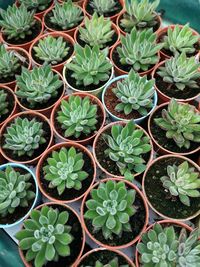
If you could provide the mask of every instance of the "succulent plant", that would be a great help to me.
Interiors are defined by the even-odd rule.
[[[162,112],[162,117],[160,118],[155,118],[154,120],[157,125],[163,130],[166,131],[166,137],[169,139],[173,139],[176,145],[180,148],[185,147],[183,148],[189,149],[192,141],[193,142],[199,143],[200,141],[200,113],[195,111],[195,107],[188,104],[184,104],[178,103],[173,97],[168,105],[168,109],[163,109]]]
[[[2,116],[7,114],[9,111],[8,107],[9,105],[8,99],[6,98],[8,98],[8,94],[4,91],[6,90],[2,90],[0,87],[0,104],[1,102],[0,109],[0,122],[2,117]]]
[[[23,175],[20,171],[14,170],[16,169],[9,165],[4,169],[6,170],[0,170],[0,216],[3,217],[7,216],[9,214],[13,214],[18,207],[24,208],[29,206],[31,200],[35,198],[35,194],[31,189],[32,183],[30,182],[31,176],[32,178],[31,173],[27,172]]]
[[[159,267],[177,267],[176,263],[178,248],[178,238],[176,234],[173,226],[171,226],[163,228],[160,224],[156,223],[151,230],[142,234],[141,242],[137,245],[137,249],[141,255],[140,259],[142,267],[158,266]]]
[[[53,0],[18,0],[20,4],[21,4],[25,5],[28,9],[33,10],[37,10],[42,11],[47,9],[52,1]]]
[[[121,175],[125,175],[132,172],[139,173],[143,172],[146,168],[145,161],[142,156],[142,155],[151,151],[151,146],[149,142],[149,137],[145,135],[142,129],[137,129],[134,123],[131,121],[124,126],[117,124],[113,125],[111,129],[111,135],[105,133],[103,136],[108,146],[108,147],[105,151],[105,155],[109,157],[113,161],[115,162],[119,169]]]
[[[34,50],[36,54],[35,53],[35,57],[48,64],[56,65],[57,64],[61,63],[67,56],[69,51],[69,47],[67,42],[65,41],[63,37],[59,36],[60,37],[54,37],[50,35],[49,35],[39,40],[38,44],[33,47]]]
[[[127,264],[124,265],[123,263],[123,265],[119,264],[119,261],[117,257],[115,257],[106,264],[101,263],[98,259],[93,266],[90,266],[86,265],[88,266],[81,265],[81,267],[129,267],[129,265]]]
[[[198,172],[194,172],[194,168],[192,167],[190,168],[188,163],[189,162],[185,161],[183,163],[178,166],[174,164],[175,165],[168,165],[167,168],[167,175],[161,177],[161,180],[163,184],[164,188],[166,188],[172,196],[178,196],[180,200],[184,205],[189,206],[190,206],[190,197],[200,197],[200,178]]]
[[[154,87],[154,83],[155,83],[153,79],[148,81],[146,76],[140,77],[139,74],[131,70],[128,75],[128,77],[123,79],[122,81],[118,81],[117,84],[116,88],[113,88],[112,90],[118,99],[120,103],[116,105],[115,110],[118,112],[122,112],[126,115],[130,114],[133,110],[137,110],[140,114],[144,116],[148,114],[148,109],[153,107],[153,95],[155,91]]]
[[[199,36],[195,35],[193,35],[193,33],[189,26],[189,24],[187,24],[182,27],[182,29],[179,25],[175,25],[174,29],[170,27],[168,29],[167,34],[168,35],[164,36],[163,44],[164,42],[164,48],[171,51],[174,55],[178,52],[179,53],[185,52],[186,54],[190,54],[194,53],[196,49],[195,49],[194,45],[198,42],[199,38]]]
[[[97,232],[102,231],[103,236],[106,240],[113,239],[113,235],[122,236],[123,232],[131,232],[130,218],[137,212],[134,206],[135,197],[136,191],[132,189],[127,189],[126,185],[123,181],[117,182],[112,180],[108,180],[110,181],[100,183],[97,189],[91,189],[91,199],[87,200],[86,203],[87,210],[84,215],[84,218],[88,220],[92,220],[93,232]]]
[[[25,251],[25,257],[27,262],[34,261],[34,267],[41,267],[46,265],[46,263],[54,261],[58,261],[59,257],[65,257],[70,256],[71,250],[70,245],[74,238],[71,234],[71,226],[67,225],[69,218],[69,214],[66,210],[61,212],[57,209],[48,206],[44,206],[39,210],[32,210],[30,214],[30,218],[24,221],[24,226],[15,236],[19,241],[19,246],[22,251]]]
[[[176,86],[177,90],[183,90],[187,87],[192,88],[199,88],[197,81],[200,77],[200,73],[199,69],[200,67],[200,63],[197,63],[195,57],[187,58],[186,54],[183,52],[181,55],[177,54],[173,57],[167,60],[166,60],[165,64],[158,69],[157,74],[161,77],[162,77],[163,81],[168,83],[173,84]]]
[[[0,23],[0,27],[2,27],[2,33],[6,36],[8,40],[12,39],[16,40],[25,39],[26,37],[27,36],[32,34],[32,29],[36,22],[34,18],[34,11],[28,11],[26,7],[22,5],[18,8],[14,3],[13,6],[8,6],[7,10],[0,9],[0,17],[1,15]]]
[[[19,68],[20,66],[20,59],[14,54],[17,53],[13,50],[7,51],[4,45],[2,44],[0,44],[0,80],[7,79],[5,78],[13,77]]]
[[[71,0],[67,1],[69,2],[65,2],[62,4],[55,3],[55,5],[53,9],[52,10],[52,15],[50,18],[51,23],[61,28],[63,29],[61,30],[67,30],[72,28],[76,26],[82,21],[83,17],[81,8],[73,4]]]
[[[100,15],[104,15],[106,14],[114,11],[118,9],[117,8],[116,4],[117,4],[116,0],[108,0],[110,1],[104,0],[91,0],[89,3],[89,5],[93,8],[94,12],[95,12]]]
[[[67,187],[68,190],[72,188],[76,190],[80,190],[82,187],[82,181],[86,179],[88,177],[88,173],[82,170],[83,167],[85,163],[83,159],[83,153],[81,152],[78,153],[76,149],[73,147],[69,148],[71,149],[65,149],[67,148],[63,147],[58,151],[53,151],[50,158],[49,156],[47,159],[47,164],[43,168],[43,170],[45,174],[44,179],[50,182],[49,184],[49,188],[57,188],[58,194],[62,195]]]
[[[157,15],[155,11],[159,4],[160,0],[156,0],[152,2],[148,0],[140,0],[142,1],[134,0],[125,0],[125,12],[122,19],[121,20],[121,25],[125,30],[126,32],[130,32],[133,27],[136,27],[137,29],[150,28],[154,27],[157,23],[156,17]]]
[[[151,28],[150,29],[146,29],[142,31],[137,31],[136,28],[133,28],[130,34],[126,34],[126,36],[121,36],[121,46],[120,44],[117,48],[118,55],[119,53],[120,63],[123,65],[129,65],[136,71],[146,71],[152,66],[150,65],[155,65],[159,60],[158,52],[162,48],[163,44],[157,44],[156,41],[156,34],[154,33],[153,32]]]
[[[87,86],[91,84],[98,85],[100,82],[107,81],[109,78],[112,67],[112,65],[107,57],[108,53],[108,49],[107,48],[101,51],[100,50],[99,46],[95,45],[92,49],[87,44],[83,49],[79,44],[75,45],[75,56],[70,63],[67,64],[66,67],[73,72],[72,77],[76,80],[76,84],[78,85],[82,85]]]
[[[105,19],[102,14],[102,16],[98,17],[97,13],[94,13],[91,19],[87,17],[85,17],[84,24],[85,22],[84,27],[80,27],[79,30],[80,35],[80,39],[91,46],[93,46],[97,45],[101,48],[104,48],[107,44],[107,43],[112,41],[112,38],[114,34],[114,30],[112,30],[112,23],[110,19]]]
[[[66,129],[64,134],[66,138],[67,137],[73,136],[78,139],[81,135],[81,134],[88,135],[92,132],[96,130],[97,118],[97,105],[91,103],[90,98],[88,97],[80,98],[82,97],[78,96],[70,95],[68,101],[64,100],[61,101],[61,111],[58,112],[58,116],[57,119],[58,121],[61,125],[62,129]]]
[[[26,100],[29,104],[31,108],[35,108],[37,104],[41,104],[46,103],[51,99],[56,97],[58,94],[58,89],[62,86],[62,82],[59,78],[59,75],[54,73],[49,65],[44,65],[40,67],[35,67],[31,70],[25,69],[27,68],[22,68],[22,71],[21,75],[16,77],[17,82],[17,86],[18,88],[16,92],[16,95],[23,100]]]
[[[5,140],[5,144],[3,146],[4,150],[5,149],[11,150],[13,154],[15,154],[19,157],[26,155],[30,157],[34,154],[35,150],[37,150],[38,149],[40,145],[44,144],[46,141],[44,137],[43,138],[44,132],[43,128],[43,123],[36,120],[36,118],[30,119],[17,117],[6,129],[4,136]]]

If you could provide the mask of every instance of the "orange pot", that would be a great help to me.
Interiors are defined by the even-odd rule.
[[[85,0],[72,0],[74,3],[82,7]],[[62,3],[66,1],[67,0],[58,0],[59,3]]]
[[[192,231],[192,228],[188,226],[188,225],[177,221],[169,220],[164,220],[156,222],[162,225],[164,224],[165,226],[165,224],[168,225],[168,224],[170,225],[181,226],[179,227],[184,228],[190,232]],[[137,249],[136,250],[135,255],[136,267],[140,267],[141,266],[139,262],[139,253]],[[151,225],[146,229],[147,230],[144,232],[148,232],[151,228],[152,229],[155,224],[155,223]],[[141,241],[141,237],[138,242],[139,244]]]
[[[42,109],[36,110],[29,108],[25,107],[20,101],[20,98],[17,97],[17,102],[20,107],[21,110],[30,111],[35,110],[33,111],[38,112],[44,115],[49,118],[50,118],[51,112],[56,103],[61,100],[64,95],[66,90],[66,86],[63,80],[63,77],[62,76],[58,71],[54,70],[52,71],[54,72],[58,75],[59,75],[61,82],[62,80],[63,86],[63,90],[60,96],[56,102],[50,106],[46,108]],[[15,88],[15,93],[16,93],[18,89],[17,84]]]
[[[107,249],[124,249],[136,243],[140,237],[140,236],[145,230],[148,224],[149,212],[147,203],[142,193],[138,188],[137,186],[130,182],[129,181],[116,178],[106,178],[108,179],[104,179],[97,183],[93,185],[90,191],[85,195],[81,205],[81,215],[82,225],[85,230],[85,231],[92,240],[100,246],[102,246]],[[108,180],[119,181],[117,182],[122,181],[130,188],[135,190],[140,196],[143,201],[146,215],[143,228],[139,234],[130,242],[126,244],[117,246],[113,246],[105,244],[96,239],[90,232],[91,229],[88,229],[85,223],[84,216],[85,203],[92,189],[96,188],[100,183],[107,182]]]
[[[64,41],[65,40],[74,46],[74,41],[72,37],[64,33],[60,32],[50,32],[37,37],[32,44],[29,51],[29,54],[34,64],[38,66],[41,66],[41,64],[36,61],[33,57],[32,55],[33,51],[33,47],[38,43],[40,39],[44,39],[46,37],[50,35],[54,37],[63,37]],[[61,73],[63,69],[64,65],[73,55],[73,53],[68,59],[63,62],[60,63],[56,65],[52,65],[51,68]]]
[[[108,129],[109,129],[114,125],[118,124],[119,125],[123,125],[123,126],[127,124],[126,122],[122,121],[116,121],[118,122],[114,122],[110,123],[104,127],[99,130],[95,138],[93,145],[93,154],[96,162],[98,166],[101,170],[103,172],[109,177],[114,177],[119,179],[123,179],[125,177],[121,176],[114,175],[111,173],[106,169],[102,167],[97,158],[96,153],[96,146],[98,142],[99,137]],[[147,164],[149,164],[153,159],[154,152],[153,149],[153,144],[151,140],[151,139],[146,131],[140,126],[136,124],[136,127],[139,129],[143,130],[144,134],[149,137],[149,141],[152,148],[151,150],[149,159]],[[141,173],[138,173],[133,176],[135,177],[141,175]]]
[[[75,142],[67,142],[63,143],[60,143],[53,146],[44,152],[37,165],[36,174],[36,176],[39,188],[43,195],[51,201],[53,201],[57,203],[68,203],[76,201],[80,199],[89,191],[93,184],[95,180],[96,176],[96,164],[94,159],[90,151],[85,147]],[[41,182],[44,178],[45,177],[41,177],[40,172],[44,163],[44,161],[53,153],[51,152],[59,150],[63,147],[68,148],[72,147],[72,146],[84,153],[88,155],[91,160],[94,171],[93,178],[91,183],[87,190],[81,195],[78,197],[74,198],[70,200],[64,200],[66,199],[61,200],[51,196],[48,192],[46,192]]]
[[[57,102],[52,111],[51,116],[51,124],[55,133],[62,141],[68,142],[74,141],[70,139],[63,137],[57,130],[55,124],[55,119],[56,113],[60,106],[61,102],[61,100],[68,100],[69,96],[70,95],[64,97],[64,98]],[[99,129],[96,131],[98,131],[102,128],[105,123],[106,115],[104,108],[101,102],[98,98],[93,95],[86,93],[73,93],[72,95],[76,96],[80,96],[82,98],[86,97],[86,96],[90,98],[93,103],[97,104],[97,105],[100,109],[103,116],[103,120],[101,125]],[[86,138],[82,140],[76,140],[76,143],[83,144],[81,145],[86,145],[92,142],[97,133],[97,132],[95,133],[89,137]]]
[[[0,152],[5,159],[6,159],[10,162],[25,164],[28,164],[32,165],[37,163],[39,159],[45,151],[46,150],[52,145],[53,141],[53,130],[47,118],[43,115],[37,112],[31,111],[28,111],[24,112],[18,113],[7,119],[7,120],[2,127],[0,131]],[[16,118],[25,115],[34,117],[38,117],[43,121],[47,123],[51,134],[48,144],[47,144],[45,149],[41,154],[34,158],[29,160],[22,160],[22,161],[11,158],[9,157],[11,156],[7,155],[3,148],[2,141],[3,136],[5,132],[7,126]]]
[[[82,223],[78,215],[75,210],[70,207],[70,206],[59,203],[55,203],[49,202],[41,205],[36,208],[35,209],[35,210],[39,210],[40,209],[44,206],[55,206],[57,205],[62,206],[67,209],[65,210],[69,210],[73,213],[80,225],[80,227]],[[85,244],[85,233],[86,232],[82,231],[82,238],[81,236],[82,242],[82,246],[79,254],[76,260],[75,261],[71,266],[75,266],[76,262],[78,262],[83,252]],[[25,267],[35,267],[32,264],[27,262],[24,255],[23,251],[19,248],[19,253]],[[23,225],[22,228],[20,229],[23,229]],[[29,219],[29,218],[30,217],[26,218]]]

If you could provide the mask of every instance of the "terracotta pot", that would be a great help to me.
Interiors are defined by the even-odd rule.
[[[151,125],[154,114],[160,109],[167,108],[167,107],[169,103],[163,103],[155,108],[153,112],[151,114],[148,120],[148,132],[152,141],[153,141],[154,147],[154,149],[157,153],[162,155],[171,154],[186,156],[191,155],[198,152],[200,149],[200,147],[196,148],[195,150],[183,153],[174,152],[169,150],[165,148],[160,145],[159,144],[153,135],[151,131]],[[166,139],[166,143],[168,141],[167,137]],[[184,105],[185,105],[185,103],[181,103]],[[198,112],[197,108],[196,111],[197,112]]]
[[[67,209],[65,210],[70,210],[74,215],[77,219],[80,225],[80,227],[82,223],[76,211],[70,207],[70,206],[59,203],[55,203],[49,202],[47,203],[45,203],[37,207],[35,210],[39,210],[40,209],[44,206],[55,206],[57,205],[62,206]],[[82,231],[82,245],[81,250],[76,260],[75,261],[71,266],[75,266],[76,262],[78,262],[83,252],[85,243],[85,233],[86,232]],[[19,248],[19,253],[25,267],[35,267],[32,264],[27,262],[24,255],[23,251]],[[23,229],[23,225],[22,228],[20,229]],[[28,216],[27,220],[29,218]]]
[[[112,48],[110,52],[110,58],[114,67],[115,71],[115,76],[127,75],[128,73],[128,72],[123,70],[119,67],[116,64],[114,60],[113,54],[116,49],[121,43],[120,40],[119,42],[115,44]],[[142,72],[137,72],[141,75],[140,76],[148,75],[151,74],[154,69],[155,67],[156,69],[157,64],[153,66],[153,67],[146,71]],[[158,56],[160,59],[160,55],[158,52]],[[159,60],[158,61],[159,63]]]
[[[65,143],[60,143],[53,146],[46,151],[44,152],[37,165],[36,174],[36,176],[39,188],[43,195],[51,201],[53,201],[57,203],[68,203],[76,201],[80,199],[89,191],[93,184],[95,180],[96,176],[96,164],[94,159],[90,151],[85,147],[75,142],[67,142]],[[61,149],[63,147],[68,148],[73,147],[79,150],[90,158],[92,167],[94,171],[93,178],[90,185],[89,186],[83,194],[78,197],[75,197],[69,200],[64,200],[66,199],[61,200],[52,196],[47,192],[45,190],[41,182],[44,178],[45,177],[41,177],[40,172],[43,166],[45,160],[51,155],[53,151],[57,151]],[[67,195],[67,191],[66,189],[66,193]]]
[[[39,40],[44,38],[50,35],[54,37],[63,37],[63,39],[70,43],[73,47],[74,45],[74,41],[72,37],[64,33],[60,32],[58,32],[54,31],[54,32],[47,33],[42,35],[35,39],[30,48],[29,53],[30,56],[34,64],[38,66],[40,66],[42,65],[35,60],[32,55],[33,51],[33,47],[38,44]],[[72,54],[69,58],[62,62],[56,65],[51,65],[52,69],[57,71],[61,73],[63,69],[64,64],[73,56],[73,52]]]
[[[0,90],[2,90],[7,91],[11,96],[12,94],[12,96],[14,103],[12,110],[9,110],[9,113],[6,119],[0,123],[0,130],[1,128],[6,121],[15,114],[17,113],[18,109],[17,104],[17,100],[15,95],[12,90],[9,87],[5,86],[1,86],[0,84]],[[9,97],[9,102],[12,101]]]
[[[118,256],[122,257],[128,262],[126,263],[130,265],[128,266],[135,267],[134,263],[132,262],[128,256],[120,251],[112,249],[111,248],[108,250],[104,248],[98,248],[96,249],[91,250],[84,254],[74,267],[80,267],[83,261],[92,254],[95,253],[101,253],[103,251],[108,251],[113,252],[117,254],[118,254]]]
[[[72,0],[74,3],[82,7],[85,0]],[[66,1],[67,0],[58,0],[59,3],[62,3]]]
[[[59,101],[57,102],[52,111],[51,116],[51,124],[56,135],[63,141],[67,142],[71,141],[73,142],[74,140],[69,139],[71,138],[66,138],[61,135],[57,130],[55,124],[55,119],[56,113],[60,106],[61,102],[61,100],[68,100],[70,95],[66,96]],[[76,96],[80,96],[82,98],[86,97],[86,96],[90,98],[93,103],[97,104],[100,109],[103,116],[102,123],[100,127],[97,131],[98,131],[102,128],[105,123],[106,115],[105,111],[101,102],[98,98],[90,94],[86,93],[73,93],[72,95]],[[82,140],[77,140],[74,142],[84,145],[91,143],[95,136],[96,136],[97,132]]]
[[[118,122],[113,122],[100,129],[97,134],[94,141],[93,146],[93,154],[96,162],[98,166],[101,170],[103,172],[109,177],[114,177],[119,179],[123,179],[124,177],[120,175],[121,176],[115,175],[111,173],[106,169],[102,166],[101,165],[98,160],[96,154],[96,146],[98,142],[98,140],[102,133],[109,129],[114,125],[118,124],[119,125],[123,125],[123,126],[127,124],[126,122],[122,121],[116,121]],[[153,159],[153,155],[154,153],[153,148],[153,144],[150,138],[151,137],[149,137],[149,141],[152,148],[150,152],[150,156],[148,161],[147,164],[151,162]],[[143,131],[146,136],[150,136],[148,134],[142,127],[136,124],[136,128],[143,130]],[[138,173],[133,176],[135,177],[141,175],[141,173]]]
[[[27,59],[27,68],[30,69],[31,69],[31,65],[32,65],[30,56],[29,55],[26,50],[23,49],[19,47],[8,47],[6,48],[8,51],[12,51],[12,50],[16,51],[17,55],[22,56],[22,57]],[[12,89],[14,90],[14,89],[16,85],[16,80],[12,80],[14,81],[4,83],[0,83],[0,86],[7,86]]]
[[[157,37],[158,35],[157,39],[159,43],[159,39],[164,35],[167,35],[168,28],[174,29],[176,25],[172,25],[162,28],[160,28],[157,32]],[[160,53],[162,61],[163,60],[168,59],[172,56],[167,55],[161,48]],[[199,33],[194,30],[191,28],[190,27],[191,31],[192,29],[193,35],[199,35]],[[183,25],[179,25],[179,26],[182,30],[183,26]],[[197,52],[197,56],[198,54],[200,52]],[[199,41],[200,43],[200,38]]]
[[[3,35],[3,33],[1,37],[3,42],[7,44],[7,45],[16,48],[14,47],[21,48],[22,48],[26,50],[27,51],[28,51],[31,45],[34,41],[36,39],[40,36],[41,36],[44,30],[44,26],[40,19],[38,17],[34,16],[35,20],[37,20],[41,26],[41,30],[37,37],[34,39],[28,42],[21,44],[17,44],[9,43],[9,41],[6,41]]]
[[[121,11],[117,18],[116,22],[117,26],[119,29],[122,35],[126,35],[128,33],[126,32],[122,29],[120,24],[122,17],[124,14],[125,13],[126,13],[125,9]],[[157,16],[157,20],[159,24],[159,26],[157,30],[155,32],[157,33],[161,27],[162,23],[162,20],[160,16],[158,14]]]
[[[88,4],[89,0],[85,0],[83,4],[83,8],[86,15],[91,18],[93,16],[87,12],[86,8]],[[109,18],[114,22],[116,22],[116,20],[119,15],[121,11],[120,11],[114,15],[107,17],[104,18]],[[121,10],[123,9],[124,5],[124,0],[119,0],[117,1],[121,4],[122,8]]]
[[[177,221],[169,220],[161,220],[163,221],[159,221],[156,223],[163,225],[167,224],[168,226],[168,224],[171,225],[180,226],[178,227],[184,228],[188,231],[191,232],[192,230],[192,228],[188,226],[188,225]],[[140,267],[141,266],[139,262],[139,253],[137,249],[136,250],[135,255],[136,267]],[[151,225],[146,229],[145,233],[146,232],[147,232],[151,229],[152,229],[155,224],[155,223]],[[138,242],[138,245],[141,241],[141,236]]]
[[[196,163],[189,159],[185,157],[177,155],[164,155],[166,156],[162,156],[155,159],[148,165],[143,176],[142,183],[142,190],[147,202],[151,209],[161,217],[166,219],[180,221],[188,221],[200,215],[200,210],[192,215],[188,217],[182,219],[174,218],[167,216],[164,214],[158,211],[151,203],[151,202],[148,197],[145,190],[145,179],[148,172],[153,165],[161,160],[169,158],[179,158],[185,161],[186,161],[192,165],[196,170],[200,172],[200,169]],[[164,192],[164,187],[162,189]]]
[[[81,205],[81,218],[83,227],[85,230],[85,231],[92,240],[100,246],[102,246],[107,249],[120,249],[120,250],[131,246],[137,242],[140,237],[140,236],[145,230],[148,224],[148,222],[149,212],[147,203],[142,193],[138,188],[137,186],[130,182],[129,181],[116,178],[106,178],[97,183],[93,185],[90,191],[85,195]],[[137,236],[130,242],[129,243],[117,246],[113,246],[106,244],[103,243],[96,239],[90,232],[85,223],[84,215],[85,203],[92,189],[96,188],[100,183],[107,182],[108,180],[117,181],[119,182],[122,181],[130,188],[135,190],[140,196],[143,201],[146,215],[144,224],[143,228],[138,236]]]
[[[3,156],[6,159],[10,162],[25,164],[33,164],[32,165],[37,163],[39,159],[45,151],[46,150],[52,145],[53,141],[53,130],[47,118],[43,115],[37,112],[31,111],[28,111],[24,112],[18,113],[7,119],[7,120],[2,127],[0,131],[0,152]],[[50,137],[49,141],[46,146],[45,150],[39,155],[36,157],[32,159],[24,160],[18,160],[11,158],[7,155],[2,146],[1,142],[2,142],[1,138],[3,138],[3,136],[8,125],[12,123],[14,119],[21,116],[25,116],[25,115],[33,117],[39,117],[40,119],[48,124],[50,133],[51,134]]]
[[[21,109],[23,112],[23,110],[28,111],[32,111],[32,110],[36,112],[38,112],[48,117],[49,118],[50,118],[51,112],[56,103],[61,100],[61,99],[64,95],[66,90],[66,86],[63,80],[63,77],[62,76],[58,71],[54,70],[52,71],[55,72],[58,76],[59,74],[60,79],[62,82],[63,86],[63,90],[60,96],[55,102],[55,103],[50,106],[43,109],[36,110],[29,108],[28,108],[25,106],[20,102],[20,98],[17,97],[17,102]],[[15,88],[15,93],[16,93],[18,89],[17,84]]]

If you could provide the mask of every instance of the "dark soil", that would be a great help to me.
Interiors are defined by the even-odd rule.
[[[13,110],[15,102],[14,98],[12,94],[13,93],[9,93],[11,92],[5,89],[0,87],[0,90],[2,90],[7,94],[6,101],[8,101],[8,107],[7,107],[9,111],[5,114],[4,113],[1,117],[0,115],[0,123],[1,123],[7,119],[9,117]]]
[[[94,252],[87,257],[82,261],[81,262],[78,266],[79,267],[95,266],[96,261],[100,261],[101,263],[105,265],[109,262],[115,258],[119,258],[118,259],[119,266],[123,265],[127,265],[127,263],[129,267],[130,266],[124,257],[123,257],[117,253],[112,251],[106,250],[104,250],[100,251]]]
[[[34,199],[30,200],[29,199],[28,207],[24,207],[18,206],[15,210],[13,214],[9,214],[5,217],[1,217],[0,215],[0,224],[10,224],[14,223],[19,220],[26,215],[29,211],[34,201]],[[31,183],[31,187],[28,189],[34,192],[36,192],[36,188],[34,180],[32,176],[28,182]],[[22,175],[27,174],[27,171],[25,169],[13,167],[15,171],[19,172]]]
[[[8,122],[7,126],[2,134],[2,135],[0,138],[0,144],[5,154],[11,159],[19,161],[26,161],[31,160],[37,157],[43,153],[47,147],[50,141],[51,135],[51,133],[49,125],[46,121],[44,121],[39,117],[37,117],[37,121],[43,123],[43,127],[44,133],[43,137],[45,138],[46,142],[46,143],[40,145],[38,149],[37,150],[36,149],[34,153],[30,158],[28,155],[24,155],[19,157],[18,155],[13,153],[13,151],[8,149],[4,149],[3,147],[5,143],[5,139],[4,135],[6,131],[6,128],[9,127],[14,121],[12,120],[9,124]],[[30,115],[28,115],[24,114],[26,115],[21,115],[20,118],[26,118],[30,120],[31,120],[36,116]]]
[[[101,134],[98,139],[95,149],[96,157],[100,165],[106,170],[110,173],[117,176],[122,176],[120,172],[118,167],[115,162],[110,159],[106,154],[105,156],[105,151],[108,147],[104,138],[102,134]],[[142,155],[143,158],[147,163],[150,157],[150,152],[147,153]],[[103,132],[103,134],[107,134],[111,135],[111,128]]]
[[[151,132],[154,138],[160,146],[170,151],[178,153],[186,153],[194,150],[199,147],[199,143],[196,143],[191,141],[190,143],[190,147],[189,149],[183,148],[185,147],[180,148],[178,147],[173,139],[168,139],[166,136],[166,131],[160,128],[154,121],[155,118],[161,118],[162,116],[161,111],[162,113],[162,109],[158,109],[153,115],[151,120],[151,124],[150,126]],[[165,109],[167,108],[166,106]]]
[[[82,170],[88,173],[89,175],[86,179],[82,181],[82,188],[79,190],[72,189],[68,189],[66,188],[62,195],[59,195],[57,191],[57,188],[49,188],[49,181],[45,180],[44,175],[45,177],[45,172],[43,171],[43,167],[49,164],[47,162],[47,157],[51,157],[52,153],[51,151],[50,155],[46,155],[46,158],[41,167],[40,172],[40,177],[41,185],[44,191],[48,193],[47,194],[59,200],[67,200],[65,201],[71,200],[77,198],[85,193],[90,186],[92,182],[94,173],[94,169],[91,158],[83,151],[75,149],[79,152],[77,153],[82,152],[83,154],[84,165],[82,169]],[[60,150],[60,149],[61,148],[57,149]]]
[[[86,220],[85,218],[85,223],[87,228],[94,237],[99,241],[104,244],[111,246],[119,246],[124,245],[130,242],[136,238],[141,232],[144,225],[146,213],[143,201],[138,193],[136,191],[136,196],[134,204],[133,204],[136,209],[136,213],[131,217],[129,222],[131,226],[132,231],[130,232],[124,232],[123,231],[122,236],[120,236],[113,234],[113,238],[111,241],[110,239],[106,240],[103,235],[101,230],[95,233],[93,231],[94,229],[92,224],[92,220]],[[84,213],[85,213],[87,209],[85,205],[84,208]],[[86,201],[90,199],[90,197],[88,197]]]
[[[190,197],[191,206],[187,206],[182,203],[179,198],[175,196],[171,196],[169,192],[164,188],[162,183],[160,179],[163,176],[167,176],[167,165],[180,165],[185,160],[178,158],[166,158],[160,160],[151,166],[151,167],[147,173],[145,180],[145,188],[146,194],[150,202],[155,209],[160,212],[166,216],[171,217],[174,219],[184,219],[191,216],[200,210],[200,203],[199,198],[194,198]],[[194,167],[191,164],[190,167]],[[199,171],[195,170],[197,172]]]
[[[115,15],[119,13],[122,9],[123,8],[119,0],[118,0],[115,7],[117,8],[115,10],[104,14],[104,17],[110,17]],[[86,11],[91,15],[93,15],[94,11],[92,7],[90,5],[91,0],[89,0],[86,6]]]
[[[191,88],[188,86],[186,86],[184,90],[180,90],[174,85],[176,84],[171,84],[163,81],[163,78],[156,73],[155,77],[156,85],[159,90],[166,95],[171,98],[182,99],[188,99],[194,97],[200,93],[200,79],[197,80],[198,88]]]
[[[32,41],[40,34],[41,30],[41,24],[37,19],[35,24],[31,29],[32,33],[31,35],[27,35],[24,39],[20,39],[16,40],[15,38],[9,39],[8,39],[6,35],[3,35],[3,37],[5,40],[7,42],[11,44],[17,45],[21,45],[29,42]]]

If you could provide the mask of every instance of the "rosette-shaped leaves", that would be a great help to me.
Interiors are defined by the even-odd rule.
[[[18,0],[20,4],[21,4],[25,5],[28,9],[33,10],[37,10],[42,11],[46,10],[52,1],[53,0]]]
[[[96,261],[94,266],[84,266],[87,267],[129,267],[128,263],[127,265],[121,265],[120,266],[119,261],[117,257],[115,257],[106,264],[101,263],[99,260]],[[84,267],[83,265],[80,267]]]
[[[2,116],[7,114],[9,112],[8,105],[9,107],[9,103],[7,97],[8,96],[5,90],[2,90],[0,87],[0,104],[1,102],[0,107],[0,121]]]
[[[117,1],[115,0],[91,0],[89,3],[89,4],[97,14],[102,15],[115,11],[118,8],[116,7]]]

